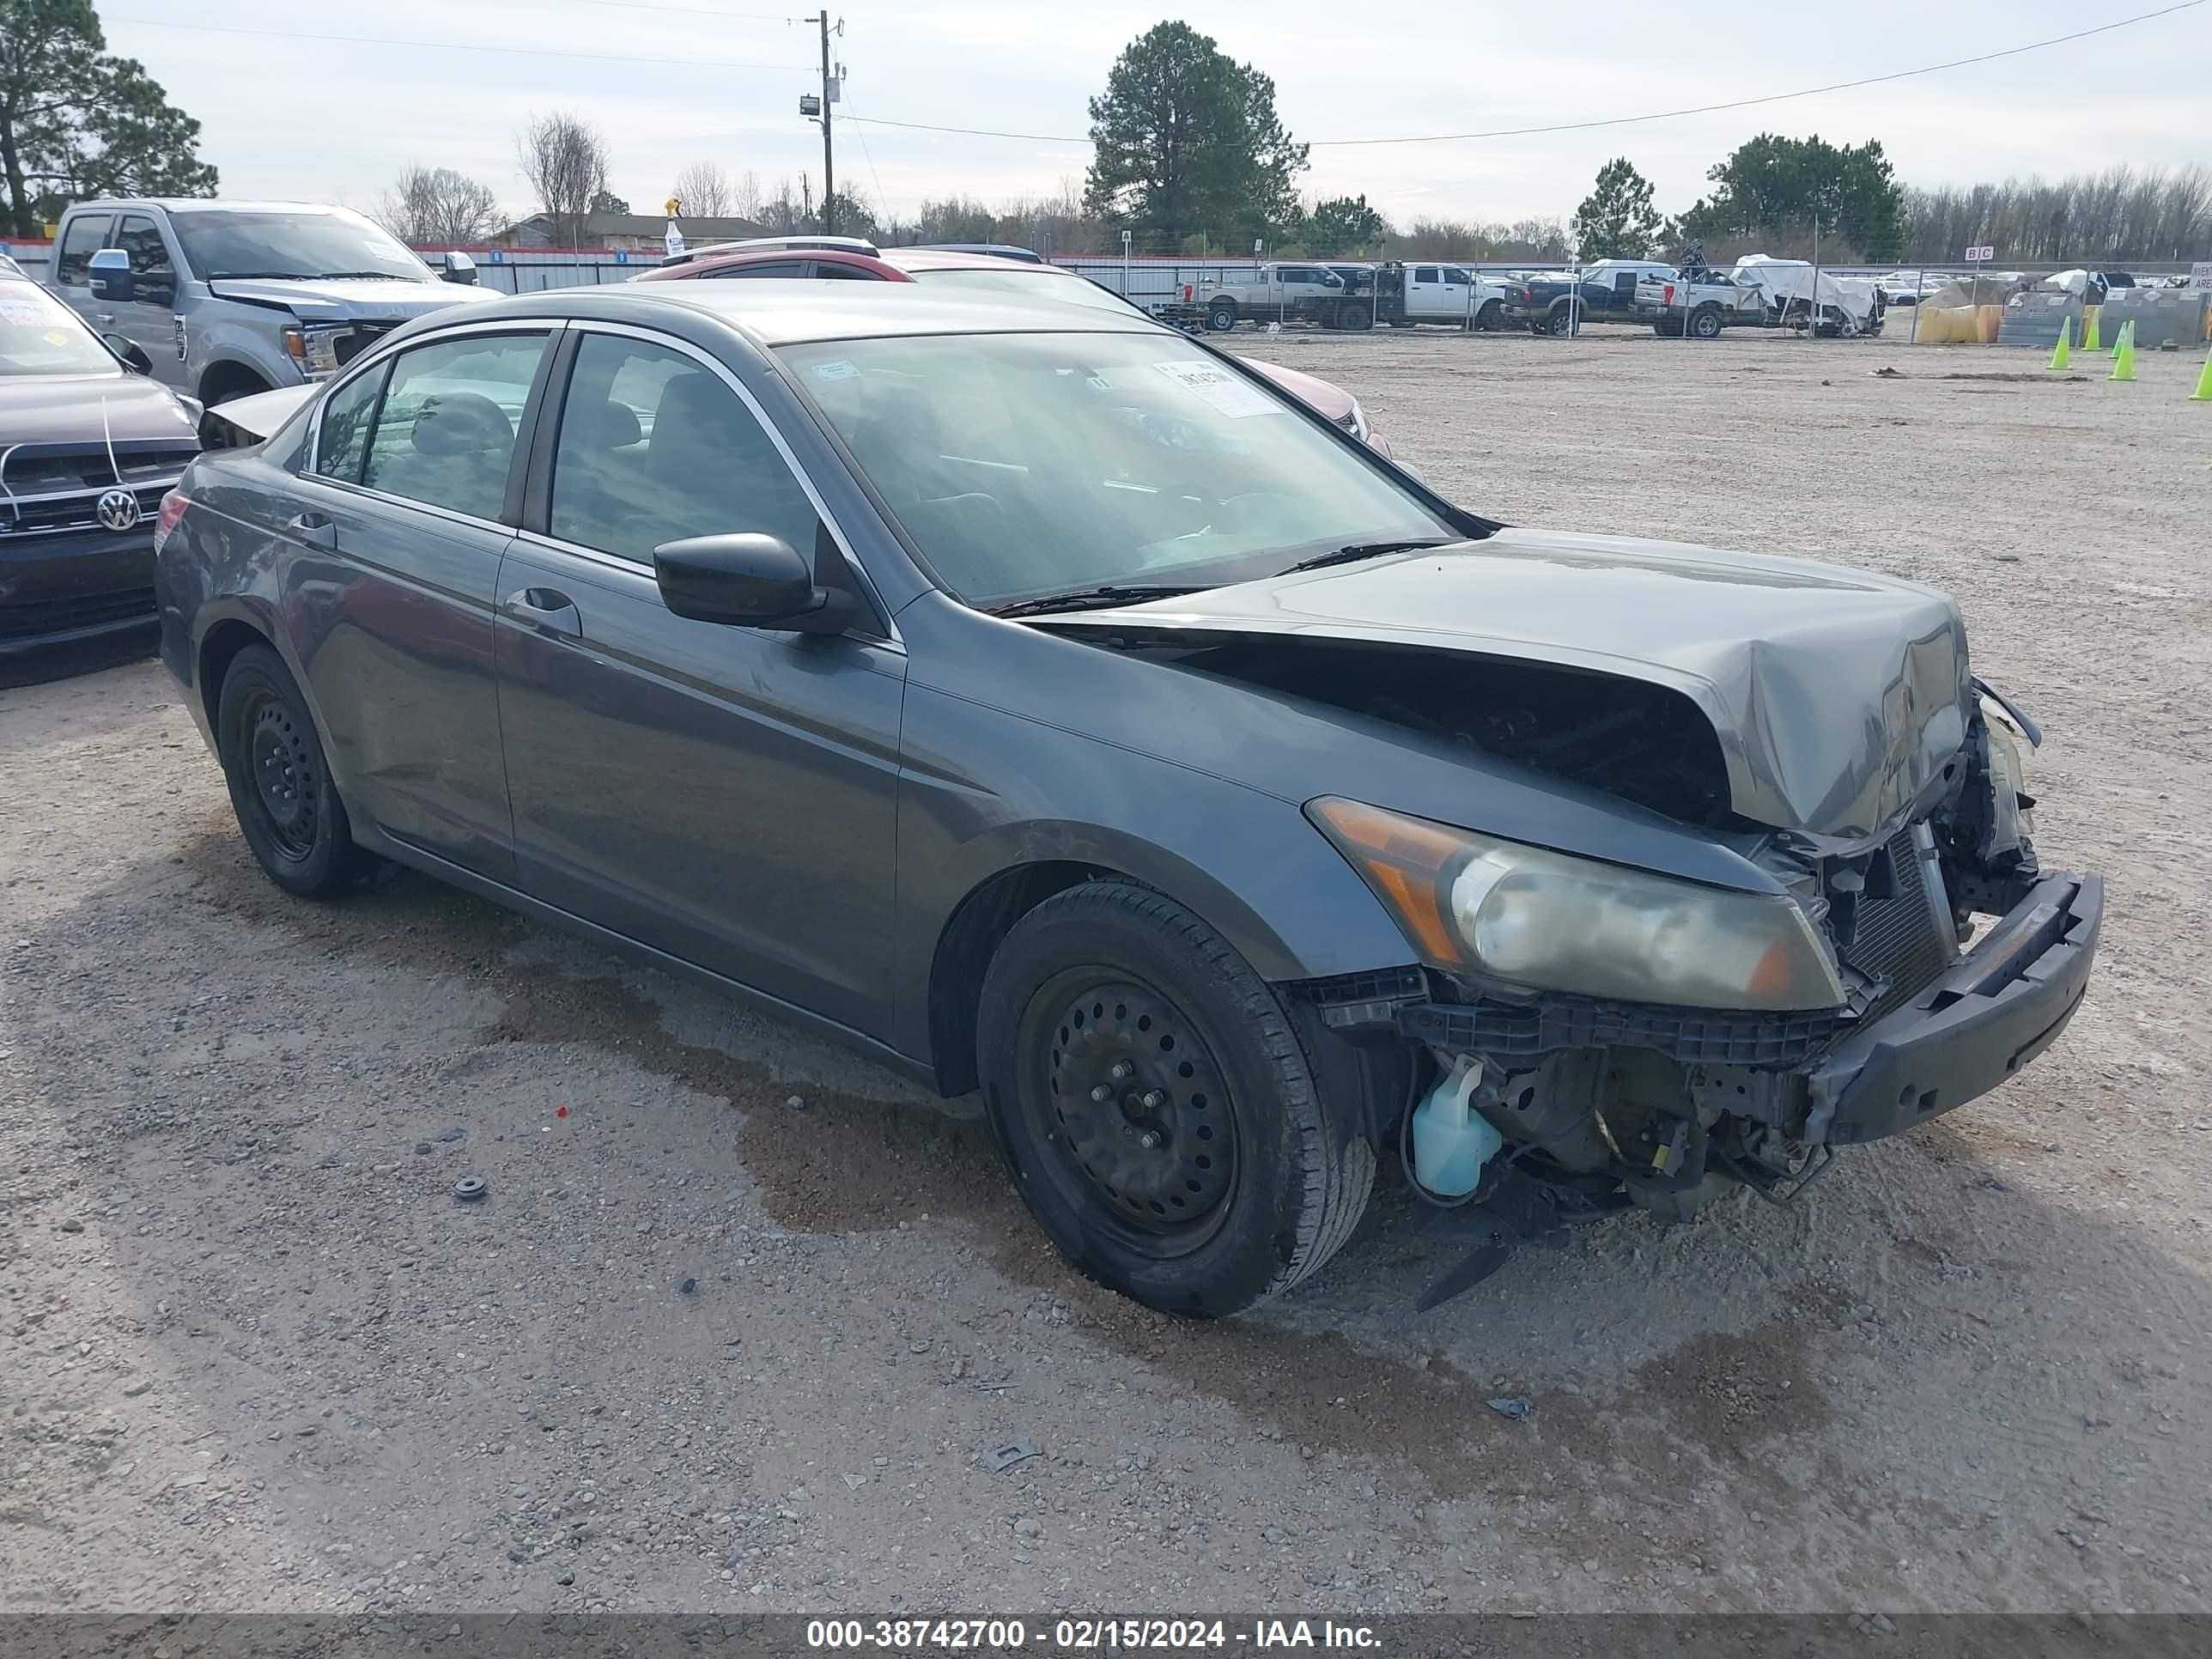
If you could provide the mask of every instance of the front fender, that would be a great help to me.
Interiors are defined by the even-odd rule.
[[[895,933],[896,1046],[912,1057],[932,1060],[927,989],[939,939],[964,901],[991,878],[1030,864],[1079,864],[1117,872],[1172,896],[1222,933],[1262,977],[1276,982],[1406,965],[1414,953],[1361,878],[1290,801],[1194,769],[921,686],[909,686],[903,738],[906,757],[898,815],[900,895]]]

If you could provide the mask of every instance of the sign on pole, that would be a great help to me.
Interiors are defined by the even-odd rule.
[[[1989,244],[1966,247],[1964,253],[1965,261],[1970,263],[1989,263],[1994,260],[1994,247]]]
[[[2192,264],[2188,286],[2193,289],[2212,289],[2212,261],[2198,261]]]

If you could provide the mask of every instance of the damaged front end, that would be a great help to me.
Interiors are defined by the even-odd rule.
[[[1601,876],[1598,899],[1563,906],[1537,882],[1500,908],[1494,842],[1444,830],[1435,847],[1398,821],[1379,824],[1326,800],[1309,809],[1421,946],[1421,967],[1300,988],[1318,1021],[1350,1042],[1410,1051],[1415,1060],[1403,1112],[1381,1131],[1401,1146],[1415,1187],[1479,1238],[1474,1255],[1431,1289],[1423,1305],[1463,1290],[1503,1262],[1518,1239],[1628,1203],[1680,1219],[1738,1184],[1785,1203],[1826,1167],[1836,1147],[1898,1133],[1990,1091],[2051,1043],[2080,1004],[2099,939],[2102,881],[2040,870],[2033,842],[2025,757],[2039,734],[1978,681],[1966,741],[1934,788],[1864,843],[1841,847],[1774,830],[1738,842],[1779,893],[1721,895],[1624,871]],[[1497,1134],[1474,1178],[1447,1167],[1443,1191],[1416,1152],[1456,1096]],[[1578,936],[1534,942],[1546,925]],[[1638,980],[1670,994],[1632,994]]]

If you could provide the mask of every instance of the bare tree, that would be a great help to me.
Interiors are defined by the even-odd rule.
[[[411,165],[404,169],[392,187],[383,193],[372,216],[395,236],[410,244],[453,246],[483,242],[500,228],[500,216],[494,193],[488,185],[450,168]]]
[[[1905,206],[1908,258],[1947,263],[1959,259],[1965,246],[1978,243],[1995,245],[2000,261],[2039,264],[2187,261],[2212,257],[2212,172],[2199,163],[2174,171],[2116,167],[2100,174],[2075,175],[2052,182],[2037,177],[1993,183],[1907,190]]]
[[[749,169],[742,174],[732,187],[730,210],[732,216],[762,222],[765,210],[766,200],[757,173]]]
[[[734,204],[735,189],[730,178],[719,165],[711,161],[699,161],[688,165],[677,174],[671,193],[680,202],[680,211],[684,216],[697,218],[722,218],[732,216],[737,210]]]
[[[605,191],[609,161],[605,140],[596,128],[579,116],[561,111],[532,118],[517,135],[518,161],[522,173],[549,221],[555,245],[580,246],[586,220],[594,198]]]

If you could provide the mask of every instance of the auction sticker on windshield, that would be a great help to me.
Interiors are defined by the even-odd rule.
[[[1201,398],[1225,417],[1237,418],[1281,411],[1282,406],[1256,388],[1237,378],[1232,372],[1205,361],[1177,360],[1154,363],[1152,368]]]

